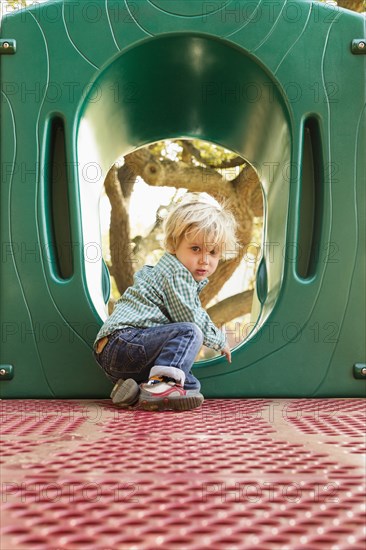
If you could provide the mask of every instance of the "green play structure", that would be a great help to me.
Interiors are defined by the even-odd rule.
[[[3,17],[1,32],[1,214],[0,315],[1,329],[0,374],[2,398],[72,398],[107,397],[112,386],[92,358],[92,342],[105,317],[110,284],[100,252],[99,202],[105,174],[117,158],[151,142],[178,137],[205,139],[238,153],[255,167],[262,182],[265,211],[263,244],[253,311],[253,329],[248,339],[234,349],[231,366],[222,356],[194,365],[206,397],[363,396],[365,389],[365,150],[365,29],[362,15],[309,0],[272,2],[261,0],[178,1],[172,0],[51,0]]]

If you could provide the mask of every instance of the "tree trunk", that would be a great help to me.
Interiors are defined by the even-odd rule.
[[[134,272],[133,259],[130,241],[130,232],[129,215],[122,192],[120,183],[117,177],[116,168],[114,165],[109,171],[105,180],[105,189],[111,205],[110,240],[111,261],[110,274],[114,277],[118,290],[122,294],[133,282],[133,276]]]

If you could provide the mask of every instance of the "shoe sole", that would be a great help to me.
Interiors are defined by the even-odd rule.
[[[138,384],[132,379],[128,379],[121,382],[117,382],[112,391],[110,395],[113,403],[122,407],[128,407],[136,403],[139,395],[140,389]]]
[[[148,399],[140,398],[139,403],[142,409],[150,411],[174,410],[179,411],[184,411],[193,409],[201,406],[205,398],[201,394],[200,396],[196,395],[197,396],[190,396],[182,398],[178,398],[153,399]]]
[[[121,385],[123,384],[125,380],[123,379],[119,379],[115,384],[110,394],[110,397],[113,401],[113,398],[118,390],[120,386]]]

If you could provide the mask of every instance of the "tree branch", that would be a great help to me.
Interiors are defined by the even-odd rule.
[[[209,192],[213,197],[221,199],[229,199],[232,194],[231,183],[224,178],[215,170],[211,168],[194,166],[181,162],[166,160],[160,161],[146,149],[141,149],[126,156],[125,159],[126,164],[148,184],[152,186],[167,186],[177,188],[187,188],[192,192]]]
[[[242,165],[247,163],[242,157],[238,156],[220,163],[211,162],[207,159],[203,158],[200,151],[194,146],[192,142],[184,140],[181,140],[182,147],[191,155],[198,161],[206,166],[216,169],[226,169],[236,167]]]
[[[207,312],[215,325],[220,326],[226,322],[251,312],[253,294],[253,290],[248,290],[229,297],[221,301],[208,309]]]

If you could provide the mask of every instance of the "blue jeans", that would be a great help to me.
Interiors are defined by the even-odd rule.
[[[203,342],[203,336],[201,331],[194,323],[182,322],[141,329],[132,327],[122,328],[109,335],[108,342],[100,354],[94,353],[95,358],[107,375],[114,383],[120,378],[132,378],[138,383],[147,382],[150,370],[154,365],[175,367],[183,370],[186,375],[184,389],[200,389],[200,382],[191,372],[191,368]]]

